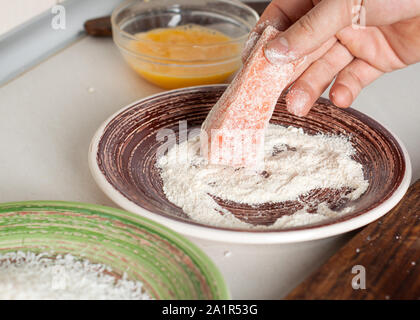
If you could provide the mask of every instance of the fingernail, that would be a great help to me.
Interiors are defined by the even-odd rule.
[[[270,41],[266,46],[264,50],[264,53],[268,61],[273,64],[281,64],[286,63],[292,60],[292,59],[291,55],[289,51],[289,47],[287,39],[283,37],[281,37],[281,38]]]
[[[346,86],[340,83],[336,83],[332,89],[333,90],[330,95],[334,104],[342,108],[345,108],[350,107],[354,99],[353,95],[350,89]]]
[[[288,94],[286,100],[287,110],[291,113],[295,115],[300,117],[305,116],[308,112],[308,105],[310,98],[309,94],[305,91],[298,89],[294,89],[292,88]]]
[[[260,36],[261,35],[254,31],[252,31],[249,36],[246,42],[245,43],[244,48],[241,55],[242,61],[246,61],[255,45],[257,42]]]

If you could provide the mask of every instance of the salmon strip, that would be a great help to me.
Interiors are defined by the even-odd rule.
[[[264,31],[250,55],[248,59],[221,97],[211,110],[203,123],[200,137],[202,154],[210,163],[238,167],[245,167],[256,168],[263,165],[264,145],[264,135],[265,129],[273,113],[277,101],[282,92],[291,81],[297,66],[302,61],[296,61],[281,65],[272,65],[265,57],[263,48],[267,42],[277,36],[280,32],[269,25]]]

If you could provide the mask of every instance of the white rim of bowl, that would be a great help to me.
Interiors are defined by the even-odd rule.
[[[209,85],[204,85],[166,91],[162,92],[142,98],[117,111],[104,121],[93,136],[89,149],[88,160],[90,170],[95,181],[99,187],[111,200],[122,208],[130,212],[135,213],[159,223],[171,229],[184,235],[219,242],[224,242],[246,244],[295,243],[327,238],[355,230],[368,224],[378,219],[387,213],[398,204],[410,186],[412,173],[411,161],[407,149],[400,139],[391,131],[385,126],[381,124],[394,138],[400,147],[404,156],[405,168],[404,176],[396,190],[391,194],[389,198],[374,208],[364,213],[349,219],[342,221],[333,222],[327,225],[313,226],[307,229],[293,230],[270,230],[270,232],[250,232],[242,229],[237,231],[220,229],[180,221],[161,215],[153,213],[139,206],[124,196],[108,182],[99,167],[96,161],[99,142],[106,127],[117,115],[129,108],[140,103],[144,100],[158,97],[169,93],[193,88],[198,89],[204,87],[209,87]],[[213,85],[214,86],[227,86],[223,84]]]

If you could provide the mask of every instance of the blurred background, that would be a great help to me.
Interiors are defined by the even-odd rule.
[[[25,22],[58,4],[64,2],[64,0],[15,0],[11,1],[5,0],[0,0],[0,35]]]
[[[15,0],[11,1],[7,0],[0,0],[0,35],[25,22],[47,10],[51,9],[54,5],[59,4],[65,2],[70,2],[73,0]],[[96,0],[99,6],[103,0]],[[253,0],[256,1],[265,1],[263,0]]]

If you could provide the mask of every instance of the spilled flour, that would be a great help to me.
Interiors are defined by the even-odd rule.
[[[251,224],[240,220],[216,202],[214,197],[228,201],[255,206],[267,203],[280,203],[286,201],[298,201],[299,197],[315,189],[325,188],[336,189],[346,188],[351,190],[345,197],[349,200],[355,200],[365,192],[368,186],[368,181],[364,179],[362,165],[351,158],[355,151],[348,139],[342,136],[310,135],[304,133],[302,129],[269,124],[265,135],[264,158],[264,171],[258,172],[249,170],[208,164],[207,160],[200,156],[200,142],[199,135],[173,147],[163,156],[158,159],[156,165],[160,170],[164,192],[169,201],[182,208],[185,213],[194,220],[204,224],[222,227],[246,229],[283,228],[312,224],[347,213],[352,209],[346,208],[340,211],[332,211],[326,203],[317,204],[316,212],[310,211],[307,205],[293,214],[281,216],[274,224],[268,226]]]

